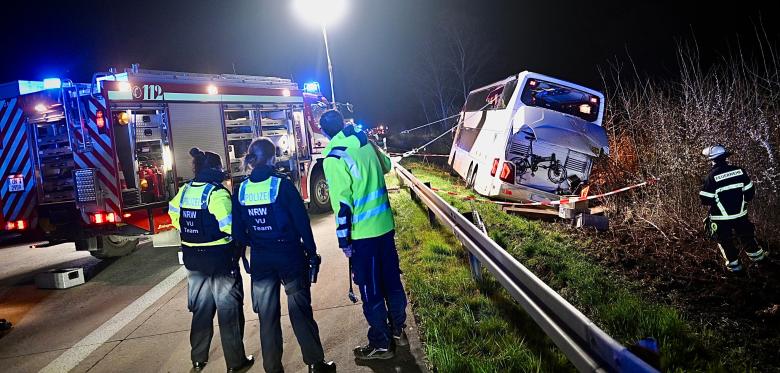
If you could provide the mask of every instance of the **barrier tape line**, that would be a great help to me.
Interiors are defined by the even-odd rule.
[[[620,188],[604,193],[583,197],[582,196],[565,198],[556,201],[544,200],[546,201],[524,203],[496,201],[480,197],[465,195],[450,191],[432,187],[430,188],[436,192],[442,192],[454,196],[460,197],[464,200],[471,200],[477,202],[487,202],[509,207],[536,206],[555,206],[575,202],[590,200],[617,194],[630,190],[643,187],[649,185],[654,185],[661,179],[653,178],[636,184]]]
[[[438,154],[422,153],[424,154],[418,153],[414,153],[416,154],[411,154],[407,156],[427,157],[449,157],[449,154]],[[389,155],[394,156],[404,156],[404,153],[388,153]]]

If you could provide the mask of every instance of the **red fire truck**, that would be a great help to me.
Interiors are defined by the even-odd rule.
[[[331,105],[317,92],[305,92],[289,79],[256,76],[199,74],[163,71],[141,70],[135,65],[121,73],[113,72],[95,74],[92,84],[65,82],[45,90],[41,81],[28,89],[12,89],[21,82],[12,83],[0,92],[0,161],[0,175],[2,182],[0,222],[6,230],[43,232],[49,240],[74,240],[77,247],[99,257],[122,256],[135,249],[140,236],[160,233],[172,229],[167,213],[167,202],[184,182],[193,176],[189,151],[193,147],[220,154],[226,162],[229,178],[225,183],[229,189],[248,174],[240,165],[251,141],[260,136],[268,137],[278,146],[277,168],[293,180],[312,211],[329,210],[329,198],[321,164],[322,153],[328,141],[316,124],[320,115]]]

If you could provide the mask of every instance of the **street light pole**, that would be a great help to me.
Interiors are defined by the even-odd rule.
[[[333,109],[337,109],[335,97],[334,85],[333,68],[329,51],[328,37],[327,36],[326,26],[324,22],[321,23],[321,28],[324,40],[325,46],[329,76],[330,85],[331,93],[331,100],[333,107]]]

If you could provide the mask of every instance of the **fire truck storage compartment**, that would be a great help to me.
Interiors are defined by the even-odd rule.
[[[131,109],[125,110],[113,108],[114,133],[115,137],[123,204],[129,208],[140,205],[168,201],[172,195],[172,177],[170,173],[165,154],[169,153],[164,108]]]
[[[247,107],[240,105],[225,105],[224,110],[224,115],[226,131],[228,157],[230,161],[230,170],[234,185],[238,183],[250,172],[244,169],[243,162],[252,140],[261,136],[269,138],[277,146],[276,162],[276,168],[281,171],[290,174],[298,171],[294,164],[296,151],[293,139],[292,116],[292,107],[277,105],[260,105],[252,107]]]
[[[253,139],[257,138],[259,135],[258,125],[259,121],[259,111],[245,108],[241,105],[226,105],[224,111],[224,116],[228,148],[228,157],[230,161],[230,171],[234,183],[239,182],[246,175],[248,175],[248,171],[244,169],[243,164],[244,158]]]
[[[184,182],[193,178],[192,165],[192,159],[189,153],[191,148],[196,147],[203,151],[210,151],[220,155],[222,161],[226,163],[226,146],[223,125],[221,104],[195,103],[169,103],[168,107],[171,136],[173,160],[177,177],[176,183],[180,185]]]
[[[38,118],[31,118],[30,123],[35,127],[35,140],[37,144],[37,157],[40,169],[42,199],[43,203],[53,203],[73,200],[74,196],[73,172],[75,165],[67,127],[67,123],[63,114],[59,112]]]
[[[290,107],[283,110],[263,110],[261,113],[261,135],[270,139],[276,146],[276,169],[290,176],[292,180],[299,180],[296,151],[295,144],[293,140],[292,112],[292,108]]]

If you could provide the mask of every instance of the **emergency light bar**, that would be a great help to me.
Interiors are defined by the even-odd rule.
[[[57,78],[47,78],[43,80],[43,87],[45,90],[50,89],[57,89],[61,88],[62,84],[61,79]]]
[[[320,93],[320,86],[318,82],[308,82],[304,84],[304,89],[303,87],[304,92],[311,93],[315,94]]]

